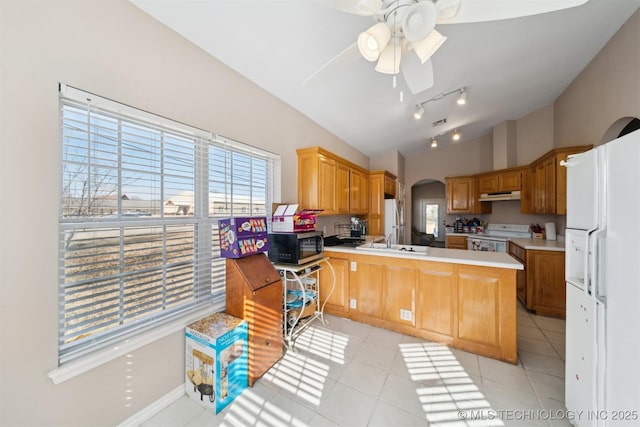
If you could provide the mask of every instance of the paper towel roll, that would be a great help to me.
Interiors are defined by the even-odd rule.
[[[546,240],[556,240],[556,224],[553,222],[547,222],[545,224]]]

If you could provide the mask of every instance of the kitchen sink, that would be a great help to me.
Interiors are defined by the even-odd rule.
[[[406,245],[394,244],[389,247],[388,248],[386,243],[375,243],[371,244],[367,244],[361,245],[356,247],[357,250],[362,251],[374,252],[378,253],[383,252],[401,253],[414,254],[419,254],[426,255],[428,251],[428,247],[424,246],[414,245]]]

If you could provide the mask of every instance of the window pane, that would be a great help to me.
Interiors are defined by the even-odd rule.
[[[425,229],[427,234],[433,234],[436,238],[438,237],[439,209],[439,204],[426,204],[425,209],[425,216],[426,220]]]
[[[62,187],[60,217],[59,358],[62,363],[166,320],[219,300],[225,290],[225,261],[221,258],[216,217],[265,214],[273,184],[272,172],[278,157],[257,153],[238,143],[231,144],[200,139],[192,129],[159,117],[146,123],[150,115],[125,106],[119,106],[116,112],[85,104],[87,98],[98,99],[92,94],[74,99],[61,97],[62,169]]]

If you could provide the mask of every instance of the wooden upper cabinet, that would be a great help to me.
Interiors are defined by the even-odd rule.
[[[336,163],[336,214],[348,214],[350,211],[350,172],[348,167],[342,164]]]
[[[387,191],[393,188],[395,192],[396,184],[396,176],[387,171],[371,171],[368,178],[369,192],[368,227],[367,234],[372,235],[384,235],[384,203],[385,197],[391,198],[391,194]]]
[[[515,169],[511,169],[498,171],[486,174],[482,174],[477,177],[479,189],[479,193],[492,193],[512,191],[517,191],[521,190],[521,182],[522,168]]]
[[[397,194],[396,190],[397,186],[397,178],[393,175],[387,172],[384,177],[384,192],[387,198],[396,198]]]
[[[350,212],[354,214],[366,214],[369,210],[369,194],[368,187],[369,179],[368,174],[358,170],[352,169],[350,171],[350,183],[349,187],[350,201]]]
[[[363,215],[367,213],[369,205],[368,180],[366,170],[341,158],[330,152],[319,147],[297,149],[298,159],[298,203],[301,208],[324,210],[321,214],[328,215],[359,214]]]
[[[491,205],[486,202],[479,202],[479,195],[478,186],[475,179],[473,176],[457,177],[447,178],[447,214],[478,214],[491,212]]]
[[[579,146],[575,147],[560,148],[552,150],[531,164],[527,171],[523,175],[523,192],[521,206],[521,213],[556,214],[566,214],[566,168],[561,164],[570,155],[589,150],[593,146]]]

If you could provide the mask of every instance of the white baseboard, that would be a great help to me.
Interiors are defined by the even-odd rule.
[[[171,404],[185,395],[185,386],[182,384],[141,410],[119,424],[118,427],[136,427],[149,419]]]

